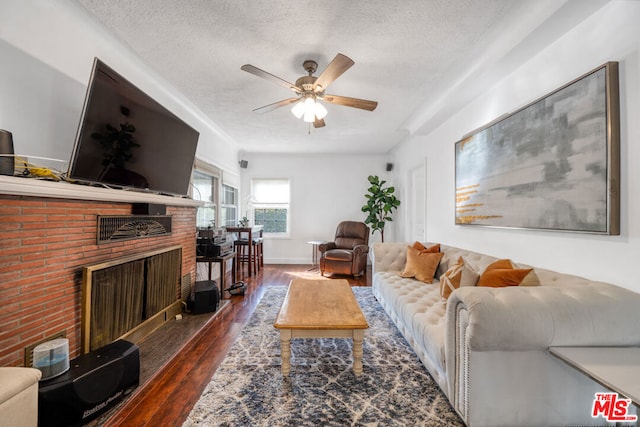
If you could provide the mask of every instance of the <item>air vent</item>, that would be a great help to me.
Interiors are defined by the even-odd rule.
[[[155,215],[151,216],[143,215],[126,215],[106,216],[98,215],[98,228],[97,243],[102,244],[111,242],[152,237],[171,234],[172,216],[162,215]]]

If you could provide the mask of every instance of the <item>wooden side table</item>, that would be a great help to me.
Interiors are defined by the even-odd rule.
[[[228,287],[225,285],[226,271],[225,267],[227,261],[231,259],[232,261],[232,279],[235,284],[236,280],[236,252],[231,252],[227,254],[219,257],[196,257],[196,262],[208,262],[208,279],[211,280],[212,274],[212,264],[216,263],[220,264],[220,299],[224,299],[224,290]]]

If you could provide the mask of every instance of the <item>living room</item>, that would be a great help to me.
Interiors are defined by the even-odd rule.
[[[16,154],[66,160],[70,158],[93,58],[98,57],[129,78],[200,132],[197,158],[222,170],[223,180],[240,188],[240,218],[249,208],[248,192],[253,178],[289,178],[291,183],[291,234],[285,239],[265,239],[265,264],[305,264],[310,262],[309,240],[332,238],[337,224],[344,219],[361,220],[368,175],[379,175],[394,185],[403,205],[385,231],[385,241],[425,241],[438,242],[549,269],[612,283],[640,293],[640,285],[635,279],[633,262],[640,254],[640,227],[632,220],[640,214],[640,203],[632,196],[638,192],[640,151],[633,142],[640,138],[640,129],[633,118],[640,114],[640,3],[632,1],[582,1],[548,2],[520,22],[520,28],[496,28],[496,32],[505,31],[504,37],[471,60],[465,73],[455,70],[456,79],[436,93],[424,93],[425,106],[418,106],[414,114],[389,132],[403,134],[400,142],[388,150],[368,151],[333,147],[333,151],[277,151],[248,147],[230,137],[224,124],[204,115],[193,100],[184,95],[76,1],[49,2],[34,0],[9,2],[0,5],[0,56],[4,59],[0,75],[0,128],[12,131]],[[455,162],[454,143],[475,130],[540,98],[609,61],[619,62],[620,94],[620,235],[608,235],[465,226],[455,225]],[[4,325],[11,325],[11,313],[2,310],[0,347],[16,346],[16,335]],[[279,57],[263,63],[249,54],[234,67],[240,75],[240,64],[251,63],[270,71],[276,69]],[[314,141],[302,124],[290,117],[303,145]],[[424,199],[421,205],[413,195],[418,191],[416,177],[424,177]],[[0,367],[19,364],[14,354],[1,354]],[[341,44],[320,49],[329,61],[342,48]],[[254,108],[269,102],[269,91],[255,98]],[[376,92],[355,92],[346,95],[376,99]],[[269,84],[247,74],[246,79],[267,90]],[[286,97],[284,89],[273,87],[273,101]],[[259,135],[268,148],[269,138],[278,139],[276,132]],[[349,125],[327,117],[327,128]],[[357,51],[344,51],[356,61],[355,70],[360,66]],[[3,288],[0,294],[3,299],[12,291]],[[239,160],[247,160],[247,168],[240,168]],[[417,209],[422,223],[411,215]],[[401,81],[403,64],[396,67]],[[340,80],[350,80],[349,71]],[[184,230],[177,239],[187,238]],[[291,48],[301,55],[300,47]],[[370,241],[379,241],[378,233]]]

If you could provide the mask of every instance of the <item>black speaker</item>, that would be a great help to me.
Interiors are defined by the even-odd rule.
[[[14,175],[15,164],[13,143],[12,136],[11,132],[4,130],[0,129],[0,174],[5,175]]]
[[[246,169],[248,166],[248,161],[246,160],[240,160],[239,163],[241,168],[242,168]]]
[[[386,171],[392,171],[393,167],[393,164],[391,163],[387,163],[386,166]]]
[[[159,204],[143,203],[134,203],[132,206],[132,214],[137,215],[166,215],[166,205]]]
[[[138,386],[140,369],[139,356],[139,349],[136,345],[124,340],[118,340],[99,349],[78,357],[70,361],[70,369],[58,377],[40,382],[38,396],[38,425],[42,427],[55,427],[78,426],[91,420],[112,407]]]
[[[195,281],[194,288],[194,292],[192,312],[195,314],[199,314],[217,311],[219,300],[219,290],[216,281],[211,280]]]

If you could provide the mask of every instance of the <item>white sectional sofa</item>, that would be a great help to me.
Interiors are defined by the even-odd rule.
[[[548,350],[550,346],[640,346],[640,294],[614,285],[542,269],[534,268],[542,286],[493,288],[473,286],[456,289],[446,301],[441,298],[438,277],[461,257],[479,272],[498,258],[441,244],[442,259],[432,285],[398,275],[405,265],[408,243],[374,243],[372,250],[373,293],[410,344],[458,413],[468,426],[583,425],[607,425],[602,417],[592,418],[591,413],[595,392],[609,391],[550,354]]]

